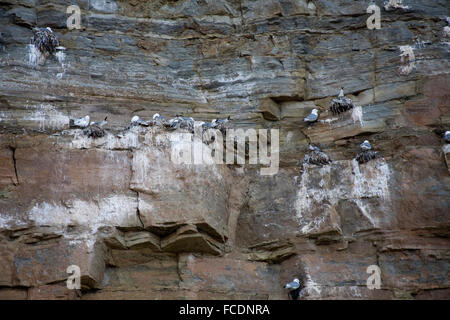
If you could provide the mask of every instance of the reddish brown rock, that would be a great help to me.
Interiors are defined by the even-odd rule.
[[[18,184],[16,173],[14,154],[16,152],[12,149],[8,149],[0,149],[0,188],[4,190],[4,188],[12,184],[14,185]]]
[[[384,252],[380,254],[379,261],[383,279],[384,286],[388,288],[403,288],[403,290],[434,289],[444,289],[449,287],[448,267],[450,262],[449,257],[448,248],[445,250],[413,250],[391,251]]]
[[[228,214],[227,205],[229,190],[228,173],[226,167],[213,165],[177,164],[173,163],[169,141],[164,149],[156,146],[136,151],[133,157],[133,174],[130,187],[139,193],[139,208],[140,216],[145,228],[152,230],[172,230],[186,224],[196,225],[198,229],[220,239],[228,236],[227,228]],[[161,136],[162,139],[168,139],[168,136]]]
[[[26,300],[28,296],[27,289],[25,288],[17,289],[19,288],[0,288],[0,300]]]
[[[15,283],[13,279],[15,274],[14,263],[14,256],[17,249],[15,246],[7,244],[5,241],[0,244],[0,282],[0,286],[11,286]]]
[[[446,1],[408,1],[413,11],[383,20],[381,30],[368,30],[365,25],[366,3],[346,0],[158,1],[112,1],[102,6],[101,1],[81,2],[81,9],[95,12],[83,32],[65,30],[65,6],[56,6],[48,11],[48,1],[20,1],[26,9],[12,1],[2,1],[0,56],[0,298],[63,299],[288,299],[282,286],[297,276],[303,283],[300,299],[446,299],[449,294],[448,271],[450,186],[449,153],[441,134],[450,128],[448,43],[441,39]],[[229,117],[231,129],[268,128],[280,130],[279,170],[275,176],[260,176],[260,165],[183,165],[172,163],[169,131],[155,126],[129,126],[134,115],[149,121],[156,112],[169,119],[177,114],[203,121]],[[29,60],[30,21],[36,11],[40,27],[51,27],[66,52],[65,57],[49,57],[44,65],[33,65]],[[68,128],[70,120],[87,115],[95,122],[108,116],[103,137],[87,138],[81,130]],[[318,145],[334,162],[324,167],[302,166],[309,142]],[[67,265],[74,263],[81,267],[83,288],[80,298],[64,287]],[[337,96],[341,87],[356,107],[335,117],[329,111],[330,102]],[[360,165],[353,160],[364,140],[370,141],[379,158]],[[370,290],[365,284],[368,264],[381,267],[381,289]],[[407,74],[399,72],[403,60],[398,46],[410,46],[416,58]],[[307,126],[302,119],[314,108],[320,109],[318,122]]]
[[[78,300],[81,295],[81,291],[74,289],[68,289],[65,281],[61,283],[34,287],[33,287],[28,290],[28,299],[33,300]]]
[[[189,289],[190,292],[189,299],[198,299],[205,298],[207,293],[211,293],[211,297],[217,297],[230,298],[235,294],[242,299],[279,299],[282,291],[282,286],[277,275],[277,269],[270,267],[267,263],[247,261],[238,256],[228,256],[221,258],[214,258],[206,256],[198,256],[190,254],[185,254],[180,257],[179,267],[180,271],[180,276],[183,282],[181,284],[182,288]]]
[[[101,290],[83,295],[83,299],[167,299],[168,297],[174,299],[183,299],[185,292],[179,290],[179,283],[178,264],[176,255],[170,254],[159,254],[147,250],[131,251],[113,251],[112,258],[116,268],[107,268],[105,271],[105,276],[101,285]]]
[[[76,196],[82,199],[88,199],[92,197],[93,193],[103,197],[109,194],[128,190],[131,172],[131,160],[127,151],[89,150],[52,151],[43,149],[24,149],[20,148],[15,151],[19,179],[22,183],[25,192],[31,197],[37,197],[48,200],[72,198]]]
[[[81,241],[69,241],[65,240],[32,246],[27,245],[20,247],[14,258],[14,284],[22,286],[38,286],[61,281],[66,280],[69,275],[66,271],[68,266],[75,265],[80,267],[82,285],[90,287],[102,281],[104,268],[104,252],[101,244],[96,245],[93,243],[88,244]]]
[[[174,233],[173,233],[161,240],[161,244],[162,250],[170,252],[203,252],[211,254],[216,255],[220,254],[224,249],[222,244],[206,234],[198,231],[197,227],[190,225],[179,227]]]

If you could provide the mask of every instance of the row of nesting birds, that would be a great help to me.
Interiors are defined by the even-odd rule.
[[[321,166],[329,164],[333,161],[328,156],[316,146],[312,145],[309,145],[310,154],[305,154],[304,163],[307,163]],[[334,114],[339,114],[348,111],[354,107],[352,100],[344,96],[343,88],[341,88],[337,98],[332,100],[330,106],[330,111]],[[366,139],[360,146],[362,152],[357,155],[355,159],[360,163],[364,163],[369,161],[377,157],[377,152],[373,151],[370,142]],[[304,122],[310,125],[318,120],[318,109],[313,109],[311,113],[305,119],[304,117]]]
[[[306,164],[311,164],[321,166],[326,165],[331,163],[332,161],[329,156],[316,146],[312,145],[309,145],[309,150],[312,151],[308,154],[306,154],[303,163]],[[360,146],[361,151],[355,158],[356,161],[361,164],[369,161],[376,158],[379,154],[377,152],[372,150],[372,146],[368,140],[365,140]]]
[[[167,120],[162,116],[157,113],[153,115],[152,120],[147,121],[142,119],[138,116],[134,116],[131,120],[129,128],[132,126],[150,126],[154,125],[166,128],[168,130],[175,130],[179,128],[184,128],[194,133],[194,119],[191,117],[185,117],[178,115],[175,118]],[[104,135],[104,132],[102,128],[107,122],[107,116],[104,120],[96,122],[91,122],[89,114],[86,116],[78,119],[72,120],[70,124],[72,127],[76,127],[84,129],[86,134],[91,137],[100,137]],[[353,108],[353,104],[351,99],[345,97],[343,91],[342,87],[337,99],[333,99],[330,108],[334,114],[339,114]],[[223,119],[214,119],[210,122],[199,122],[203,130],[212,129],[218,129],[224,132],[226,123],[230,120],[230,117]],[[311,114],[303,120],[308,123],[316,122],[318,119],[318,109],[313,109]]]
[[[341,87],[338,97],[332,100],[330,106],[330,110],[334,115],[344,112],[348,111],[354,107],[352,100],[346,97],[345,97],[343,89]],[[309,148],[311,152],[305,156],[304,163],[307,163],[317,165],[325,165],[331,163],[332,161],[329,157],[316,146],[310,145]],[[360,163],[364,163],[369,161],[377,157],[377,152],[373,151],[370,142],[366,139],[360,146],[362,152],[357,155],[355,159]],[[313,109],[311,113],[304,120],[309,126],[318,120],[318,109]],[[446,131],[444,135],[444,139],[446,143],[450,143],[450,131]]]
[[[180,115],[177,115],[173,118],[168,120],[164,117],[157,113],[153,115],[152,120],[147,121],[137,116],[133,116],[127,129],[129,129],[133,126],[142,126],[146,127],[151,126],[157,126],[162,127],[169,131],[172,131],[178,129],[186,129],[192,133],[194,132],[194,126],[195,120],[191,117],[184,117]],[[103,127],[107,122],[107,117],[101,121],[91,122],[90,116],[86,115],[85,117],[70,120],[70,126],[74,128],[79,128],[84,129],[84,133],[91,137],[100,137],[104,135]],[[224,132],[226,125],[230,119],[230,117],[223,119],[214,119],[210,122],[199,122],[198,124],[202,129],[204,131],[208,129],[217,129]]]

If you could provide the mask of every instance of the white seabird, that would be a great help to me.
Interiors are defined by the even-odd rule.
[[[230,119],[230,116],[229,116],[225,119],[213,119],[211,122],[211,128],[215,129],[219,129],[222,133],[224,133],[226,128],[226,125]]]
[[[175,119],[179,119],[178,120],[180,123],[180,128],[186,128],[190,131],[193,131],[194,129],[195,120],[191,117],[184,117],[180,115],[176,115]]]
[[[74,126],[76,126],[82,128],[86,128],[90,123],[90,116],[88,115],[84,116],[86,117],[79,118],[74,120]]]
[[[295,278],[292,282],[287,283],[284,287],[286,289],[290,289],[295,290],[299,288],[300,287],[300,283],[299,279]]]
[[[158,113],[156,113],[154,114],[152,119],[155,121],[163,121],[166,119]]]
[[[213,123],[211,122],[204,122],[202,123],[201,124],[201,125],[203,129],[204,130],[213,129],[214,127]]]
[[[166,126],[167,124],[165,117],[161,116],[159,113],[155,113],[152,118],[152,123],[153,125],[162,126]]]
[[[181,124],[181,122],[179,118],[173,118],[175,119],[170,119],[165,126],[170,130],[175,130],[179,128]]]
[[[210,128],[216,129],[219,125],[217,121],[217,119],[213,119],[209,124],[210,124]]]
[[[310,115],[308,115],[305,119],[304,117],[304,122],[311,123],[313,123],[317,121],[318,117],[318,111],[317,109],[313,109]]]
[[[360,148],[364,151],[371,150],[372,148],[372,147],[369,141],[367,140],[365,140],[360,146]]]
[[[213,119],[212,121],[213,123],[217,123],[219,125],[227,123],[230,119],[230,116],[229,116],[225,119]]]
[[[138,116],[136,115],[132,117],[131,121],[131,125],[138,125],[147,126],[150,124],[146,121],[145,121]]]
[[[285,289],[289,289],[289,296],[290,296],[292,300],[297,300],[300,290],[300,283],[299,279],[295,278],[292,282],[287,283],[284,287]]]
[[[450,131],[446,131],[444,135],[444,139],[446,143],[450,143]]]
[[[338,97],[339,98],[343,98],[344,96],[343,86],[340,90]]]
[[[316,146],[310,144],[309,147],[308,145],[309,150],[314,151],[321,151],[320,148],[319,148]]]
[[[304,158],[303,163],[307,163],[320,166],[327,165],[331,163],[332,161],[327,154],[321,151],[320,148],[310,144],[308,148],[312,151],[308,154],[306,154]]]
[[[91,126],[95,126],[102,127],[107,123],[107,117],[105,117],[105,119],[101,121],[93,122],[90,123]]]

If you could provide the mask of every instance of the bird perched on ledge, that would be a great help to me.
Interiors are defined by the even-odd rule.
[[[70,119],[69,123],[70,127],[86,128],[90,123],[90,117],[89,115],[85,115],[87,116],[81,118],[75,119]]]
[[[87,115],[85,117],[79,118],[74,120],[70,118],[69,125],[71,127],[79,128],[83,129],[83,132],[86,136],[94,138],[104,137],[105,133],[104,129],[102,128],[107,122],[107,118],[106,116],[104,120],[96,122],[90,122],[90,117],[91,116]]]
[[[378,156],[377,152],[373,151],[370,142],[367,140],[365,140],[360,146],[362,152],[357,155],[355,159],[357,160],[359,164],[365,163],[371,160],[376,158]]]
[[[36,27],[32,29],[33,33],[33,36],[31,40],[31,44],[34,45],[37,50],[42,54],[46,56],[56,53],[56,49],[59,45],[59,42],[55,35],[50,27],[44,28]]]
[[[309,145],[309,150],[312,151],[308,154],[306,154],[303,163],[306,163],[321,166],[326,165],[332,162],[332,160],[323,152],[317,147],[312,145]]]
[[[86,136],[94,138],[100,138],[104,136],[105,135],[105,131],[102,127],[95,125],[91,125],[89,126],[83,130],[83,132]]]
[[[151,124],[154,125],[162,127],[163,126],[166,124],[166,120],[165,117],[161,116],[159,113],[155,113],[152,118],[152,120]]]
[[[446,131],[444,135],[444,139],[446,143],[450,143],[450,131]]]
[[[131,122],[131,126],[149,126],[150,124],[149,122],[142,119],[138,116],[136,115],[132,117]]]
[[[105,117],[104,120],[95,122],[91,122],[90,125],[91,126],[95,126],[102,127],[107,124],[107,117]]]
[[[344,112],[353,108],[354,106],[352,100],[346,97],[345,97],[343,89],[341,87],[338,97],[332,100],[330,105],[330,109],[333,114],[336,115]]]
[[[311,124],[317,121],[318,119],[318,109],[313,109],[309,115],[305,118],[304,117],[304,122]]]
[[[169,120],[168,121],[163,123],[164,126],[167,130],[172,131],[177,129],[180,128],[181,122],[182,121],[178,118],[174,118]]]
[[[300,283],[299,279],[295,278],[292,282],[287,283],[284,287],[284,288],[289,290],[289,295],[292,300],[297,300],[299,295],[300,289]]]
[[[178,119],[180,123],[179,127],[182,128],[186,129],[189,131],[193,133],[194,131],[194,124],[195,122],[193,118],[191,117],[184,117],[180,115],[176,115],[177,120]]]
[[[229,116],[225,119],[214,119],[212,120],[210,125],[212,129],[219,129],[224,135],[226,128],[226,126],[230,119],[230,116]]]
[[[371,150],[372,148],[372,147],[369,141],[367,140],[365,140],[360,146],[360,148],[364,151]]]

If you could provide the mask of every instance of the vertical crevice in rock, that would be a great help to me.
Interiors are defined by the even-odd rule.
[[[300,129],[301,133],[305,136],[306,139],[308,144],[311,144],[311,138],[307,135],[303,129]]]
[[[14,185],[18,185],[19,184],[19,180],[17,167],[16,156],[15,157],[16,148],[11,146],[10,145],[10,149],[12,153],[12,157],[14,168],[15,176],[15,180]]]
[[[136,215],[139,221],[142,228],[145,229],[145,226],[141,218],[139,207],[139,192],[136,191],[131,188],[131,186],[133,178],[133,169],[132,160],[130,163],[130,180],[128,184],[131,191],[132,191],[136,193]],[[133,153],[130,149],[127,154],[133,159]]]
[[[141,218],[139,207],[139,194],[140,193],[136,192],[136,201],[137,199],[136,214],[138,219],[141,225],[141,227],[145,229],[145,226]]]
[[[141,218],[139,208],[137,208],[137,216],[141,224],[142,228],[145,228],[144,224]]]
[[[235,177],[236,181],[238,181],[236,187],[232,188],[229,194],[228,201],[229,208],[228,225],[228,244],[232,247],[234,247],[236,240],[236,233],[239,216],[242,210],[242,208],[248,200],[247,201],[249,189],[248,186],[249,183],[248,178],[245,177],[239,180],[239,177]]]
[[[180,285],[183,281],[180,268],[180,258],[181,254],[178,253],[177,256],[177,273],[180,283]]]

